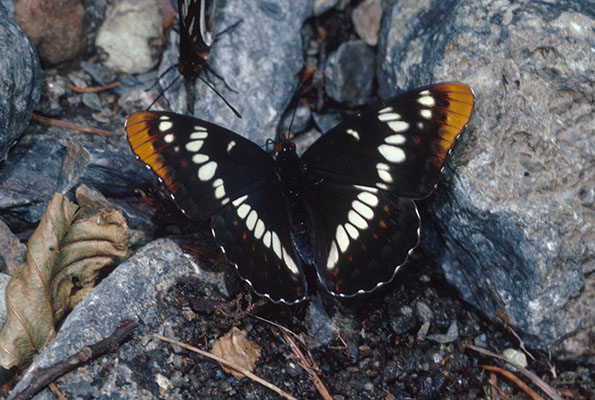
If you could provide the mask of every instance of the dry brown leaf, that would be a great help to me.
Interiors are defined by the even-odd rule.
[[[127,251],[127,227],[125,219],[118,211],[95,207],[97,203],[89,202],[85,203],[85,198],[79,198],[80,208],[57,192],[52,199],[38,227],[29,240],[27,247],[27,261],[23,263],[8,283],[6,290],[7,316],[5,324],[0,332],[0,365],[6,369],[23,364],[31,359],[34,354],[44,347],[55,334],[55,325],[93,286],[101,269],[118,258],[126,257]]]
[[[251,372],[254,370],[257,361],[260,356],[260,350],[259,346],[248,338],[246,331],[233,327],[230,331],[220,338],[214,345],[211,353]],[[245,376],[237,371],[227,368],[220,364],[223,370],[233,375],[238,380],[242,380]]]

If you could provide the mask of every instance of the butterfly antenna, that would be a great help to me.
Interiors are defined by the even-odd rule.
[[[198,74],[198,78],[204,83],[212,90],[213,90],[216,95],[225,103],[236,116],[238,118],[242,118],[241,114],[217,91],[210,83],[199,75]]]
[[[176,83],[181,76],[182,75],[177,75],[175,79],[163,90],[147,108],[146,111],[149,111],[152,106],[156,103],[173,84]],[[163,73],[162,76],[164,75]]]
[[[293,109],[292,116],[290,122],[289,128],[288,129],[287,137],[288,139],[291,134],[291,129],[292,129],[296,113],[298,104],[296,103],[298,102],[301,89],[303,86],[303,82],[300,82],[297,88],[293,99],[292,98]],[[277,141],[279,142],[284,139],[282,139],[283,135],[279,132],[277,136]]]

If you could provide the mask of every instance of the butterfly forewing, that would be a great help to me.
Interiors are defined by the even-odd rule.
[[[473,93],[468,86],[457,83],[446,83],[413,90],[383,102],[338,125],[320,138],[304,153],[302,159],[310,174],[332,182],[365,185],[387,190],[408,198],[422,198],[428,195],[436,184],[439,174],[456,139],[469,120],[473,105]]]
[[[227,259],[235,264],[241,277],[249,282],[257,293],[277,302],[292,304],[302,300],[307,296],[306,282],[303,274],[301,261],[294,249],[290,237],[288,216],[278,181],[271,181],[265,185],[237,199],[229,204],[212,218],[212,228],[215,239],[224,251]]]
[[[347,297],[373,290],[385,283],[389,282],[417,245],[419,240],[420,219],[414,202],[386,191],[371,187],[321,182],[313,186],[308,196],[314,219],[317,221],[315,263],[319,279],[327,290],[333,294]]]
[[[274,178],[274,160],[264,151],[252,142],[222,127],[197,119],[167,112],[138,112],[131,115],[126,124],[127,138],[135,154],[153,170],[163,182],[178,206],[192,219],[204,219],[209,217],[233,200],[250,192],[257,191],[260,187],[269,183]]]

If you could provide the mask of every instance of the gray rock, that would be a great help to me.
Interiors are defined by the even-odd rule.
[[[32,112],[40,97],[40,88],[42,77],[38,57],[27,37],[11,18],[4,7],[0,5],[0,60],[0,165],[5,159],[9,150],[16,142],[28,125]]]
[[[396,2],[386,11],[380,36],[378,73],[380,93],[386,98],[399,90],[439,81],[460,80],[473,87],[476,97],[474,115],[448,165],[445,176],[429,203],[433,219],[424,221],[421,244],[439,260],[449,281],[457,287],[464,299],[483,311],[489,318],[509,323],[529,345],[545,350],[552,344],[560,342],[556,356],[565,352],[583,361],[593,340],[574,340],[578,335],[588,339],[588,327],[595,318],[595,255],[594,180],[594,96],[595,56],[591,50],[595,44],[595,12],[591,2],[578,0],[561,3],[444,1],[425,0],[413,3]]]
[[[312,15],[317,16],[319,16],[330,10],[335,7],[336,7],[340,0],[314,0],[312,11]]]
[[[264,144],[266,140],[274,137],[283,112],[290,102],[298,81],[298,76],[303,64],[300,30],[305,19],[311,14],[312,0],[284,0],[275,2],[260,0],[250,2],[231,0],[224,3],[215,18],[215,32],[234,26],[218,36],[209,53],[207,60],[210,66],[224,81],[210,74],[201,74],[242,114],[239,120],[214,92],[198,79],[193,83],[196,91],[194,113],[196,117],[218,124],[241,134],[260,145]],[[186,113],[185,85],[179,77],[180,84],[177,88],[172,87],[164,93],[173,112]],[[160,75],[178,61],[177,34],[162,57]],[[163,78],[163,88],[180,75],[175,69]]]
[[[139,73],[146,72],[158,63],[158,51],[164,43],[163,30],[163,24],[158,5],[157,0],[125,0],[116,4],[113,8],[109,8],[104,21],[100,29],[95,42],[97,47],[103,49],[107,55],[105,62],[106,65],[120,71],[128,73]]]
[[[450,324],[448,329],[446,333],[442,334],[433,334],[427,335],[427,339],[443,344],[451,343],[457,341],[459,337],[458,325],[456,320]]]
[[[140,161],[136,160],[122,134],[115,135],[108,138],[61,129],[49,128],[35,124],[30,127],[0,169],[0,213],[3,219],[15,232],[25,230],[38,222],[54,192],[65,194],[72,193],[81,184],[85,184],[100,191],[109,197],[118,197],[133,196],[136,189],[154,184],[156,180]],[[133,218],[128,224],[133,228],[137,228],[133,214],[123,210],[127,218]],[[142,223],[147,219],[146,215],[137,223]]]
[[[336,51],[329,56],[324,70],[325,88],[327,95],[336,101],[352,107],[360,106],[368,103],[372,94],[375,70],[375,53],[366,43],[360,40],[355,40],[342,43]]]
[[[12,396],[22,390],[32,379],[31,371],[39,367],[47,367],[70,356],[86,345],[92,344],[110,335],[121,319],[133,319],[141,324],[132,338],[114,353],[91,361],[62,378],[60,384],[68,388],[70,395],[82,398],[98,398],[108,393],[126,393],[126,398],[162,398],[157,390],[152,393],[145,388],[145,378],[156,380],[161,369],[160,363],[167,363],[167,354],[172,354],[171,345],[153,338],[156,333],[168,336],[172,327],[178,325],[179,316],[170,313],[163,321],[164,314],[160,311],[163,304],[156,300],[166,295],[168,289],[178,281],[193,278],[219,285],[219,289],[225,291],[222,275],[200,270],[172,240],[157,240],[140,250],[134,257],[123,263],[82,300],[66,318],[54,340],[36,357],[12,392]],[[36,398],[41,399],[52,399],[53,395],[46,389]],[[142,354],[155,354],[163,349],[165,357],[138,357]],[[169,390],[166,398],[176,398],[176,390]],[[106,365],[110,366],[104,379],[94,379],[104,374]],[[117,387],[110,386],[117,381]]]

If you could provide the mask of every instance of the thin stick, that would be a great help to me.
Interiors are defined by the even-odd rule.
[[[333,397],[328,390],[326,386],[322,381],[316,372],[318,368],[313,362],[312,358],[307,359],[303,353],[292,338],[282,330],[281,333],[284,339],[289,345],[291,350],[296,356],[298,360],[298,364],[306,371],[319,393],[324,400],[333,400]]]
[[[291,400],[297,400],[297,399],[274,385],[257,376],[251,372],[228,361],[212,354],[174,339],[171,339],[158,334],[155,334],[156,338],[179,346],[195,352],[201,355],[211,359],[229,368],[236,370],[250,379],[266,387],[284,397]]]
[[[109,137],[111,136],[111,132],[104,130],[90,127],[74,123],[41,116],[41,115],[32,112],[32,120],[42,124],[66,129],[70,129],[87,133],[96,134],[100,136]]]
[[[534,400],[542,400],[544,399],[534,391],[515,375],[509,371],[496,366],[482,365],[476,365],[475,367],[481,368],[488,371],[492,372],[496,372],[504,376],[513,382],[522,390],[529,396]]]
[[[119,86],[122,84],[119,82],[114,82],[110,84],[104,86],[94,87],[90,87],[84,88],[76,86],[67,82],[65,86],[74,91],[78,93],[95,93],[111,89]]]
[[[92,345],[86,346],[72,356],[49,367],[36,369],[33,373],[33,376],[29,385],[22,391],[13,397],[14,400],[26,400],[30,399],[53,381],[70,371],[99,356],[115,351],[129,336],[138,326],[137,322],[130,320],[123,320],[118,323],[118,326],[110,336]]]
[[[465,344],[464,346],[479,353],[504,361],[514,367],[520,372],[528,378],[545,393],[553,399],[556,400],[563,400],[561,396],[557,393],[555,389],[545,382],[535,374],[531,371],[509,360],[504,357],[494,353],[486,349],[469,344]]]

